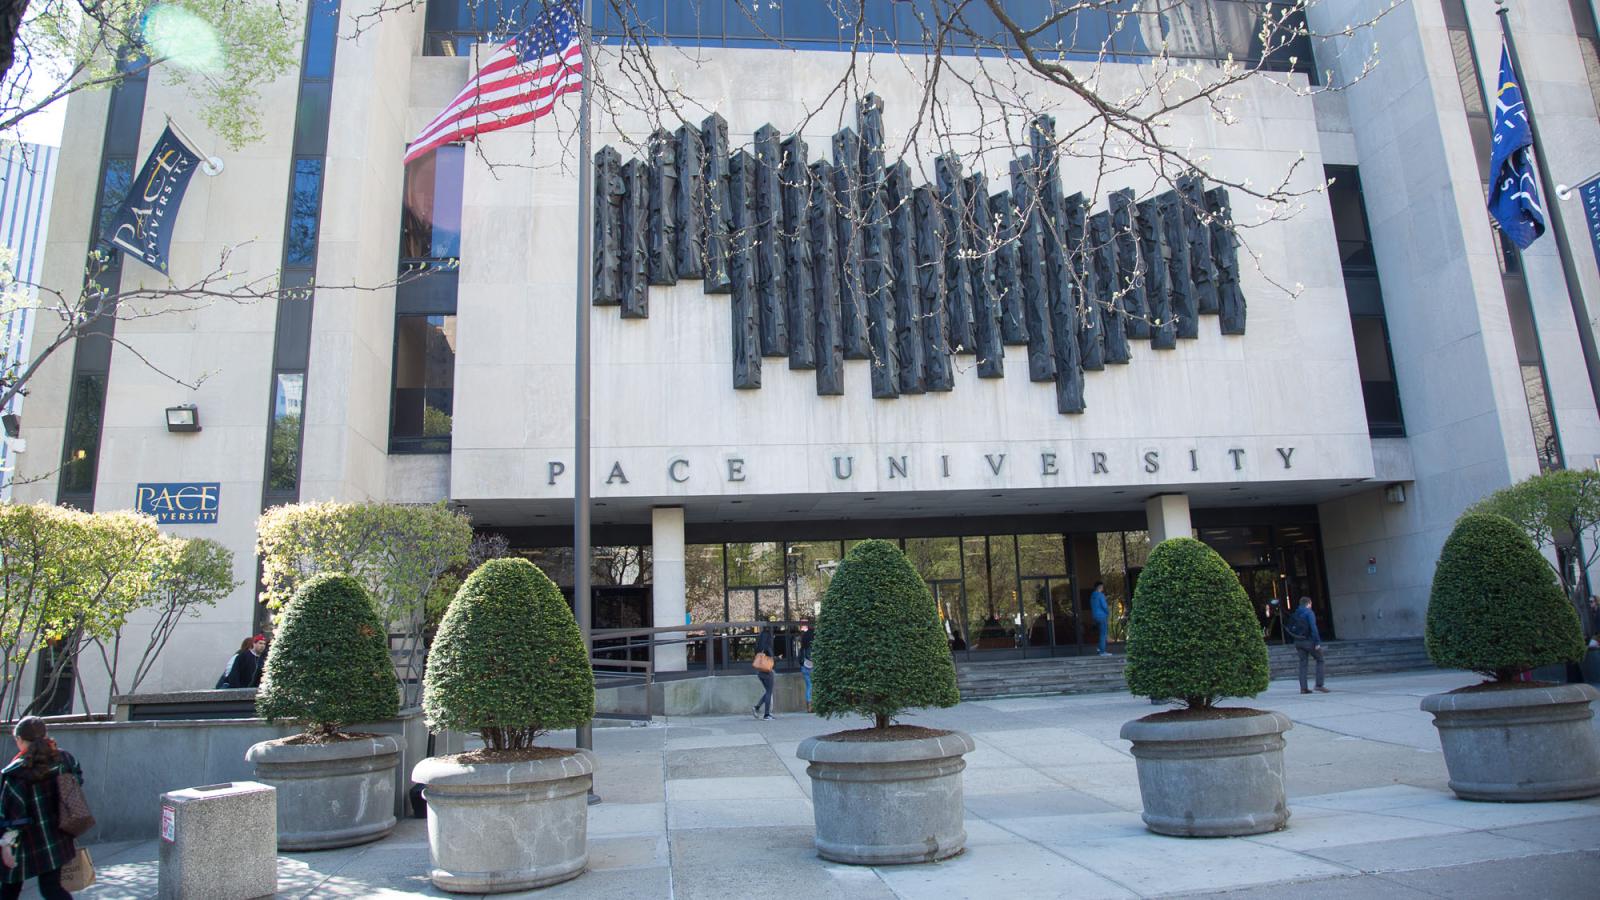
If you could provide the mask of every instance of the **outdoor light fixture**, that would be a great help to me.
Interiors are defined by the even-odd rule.
[[[166,408],[166,420],[168,432],[198,432],[202,430],[199,422],[198,411],[194,404],[181,404],[176,406]]]
[[[19,436],[20,430],[20,417],[14,413],[6,413],[0,416],[0,423],[3,423],[4,432],[6,437],[15,438]]]

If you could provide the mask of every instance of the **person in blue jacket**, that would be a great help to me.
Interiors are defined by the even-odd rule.
[[[1286,624],[1286,630],[1295,643],[1298,654],[1298,671],[1301,694],[1313,693],[1307,683],[1307,671],[1309,658],[1316,659],[1315,691],[1325,693],[1329,692],[1325,685],[1325,661],[1322,641],[1312,606],[1312,597],[1304,596],[1299,599],[1299,605]]]
[[[1096,581],[1090,600],[1090,610],[1092,618],[1098,629],[1098,643],[1097,656],[1109,656],[1107,648],[1109,608],[1108,599],[1104,591],[1104,581]]]

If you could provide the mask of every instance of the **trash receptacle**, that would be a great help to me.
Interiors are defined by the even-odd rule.
[[[255,782],[242,781],[177,790],[161,795],[158,896],[164,899],[204,898],[208,900],[249,900],[276,894],[277,837],[275,788]]]

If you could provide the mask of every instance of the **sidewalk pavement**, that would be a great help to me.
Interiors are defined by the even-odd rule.
[[[862,868],[825,863],[815,855],[809,780],[794,752],[803,738],[858,724],[792,714],[767,723],[739,717],[691,717],[647,727],[595,729],[600,803],[589,811],[590,871],[564,885],[512,897],[720,899],[760,892],[785,898],[1117,898],[1220,893],[1233,897],[1593,897],[1600,887],[1600,799],[1562,803],[1498,804],[1459,802],[1449,792],[1436,732],[1418,705],[1423,695],[1472,683],[1469,674],[1428,671],[1331,680],[1332,694],[1302,696],[1293,680],[1279,681],[1248,705],[1282,711],[1294,720],[1284,756],[1292,816],[1287,830],[1248,838],[1187,839],[1156,836],[1143,829],[1134,763],[1118,733],[1122,723],[1153,711],[1147,701],[1124,694],[1061,696],[971,702],[906,717],[910,723],[967,730],[978,742],[965,773],[967,850],[955,859],[931,865]],[[279,897],[388,898],[444,895],[431,887],[425,822],[406,819],[390,838],[363,847],[279,857]],[[157,844],[147,841],[93,846],[101,881],[78,896],[89,898],[149,897],[155,894]]]

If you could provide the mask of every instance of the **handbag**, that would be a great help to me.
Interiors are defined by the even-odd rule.
[[[56,777],[58,791],[57,828],[72,837],[78,837],[94,827],[95,821],[81,786],[75,777],[66,773],[60,773]]]
[[[758,652],[754,658],[752,665],[758,672],[770,672],[774,669],[775,663],[772,657],[768,654],[764,652]]]
[[[96,875],[89,849],[79,848],[75,858],[62,867],[60,875],[60,884],[64,890],[75,893],[86,889],[95,883]]]

